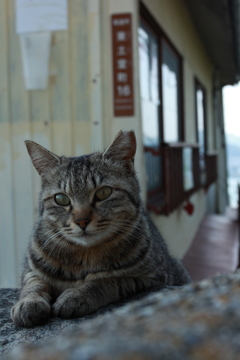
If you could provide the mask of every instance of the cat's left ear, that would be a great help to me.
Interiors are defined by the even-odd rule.
[[[134,131],[125,131],[121,130],[117,135],[113,142],[108,147],[103,154],[104,157],[110,157],[117,161],[128,160],[134,161],[134,159],[136,151],[136,139]]]
[[[56,155],[51,152],[40,145],[32,141],[26,139],[25,143],[33,164],[36,169],[40,175],[44,177],[45,176],[52,171],[52,169],[60,164],[60,158]]]

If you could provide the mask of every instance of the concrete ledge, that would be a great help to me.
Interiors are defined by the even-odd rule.
[[[240,270],[238,272],[193,284],[184,287],[180,289],[158,291],[147,295],[116,308],[108,308],[94,316],[72,320],[51,319],[47,325],[28,329],[17,328],[10,320],[9,311],[17,296],[17,290],[7,289],[0,289],[0,323],[1,327],[0,336],[1,353],[5,353],[4,359],[13,360],[29,360],[36,359],[40,360],[61,359],[73,360],[82,359],[86,360],[119,359],[174,359],[178,360],[239,359],[240,349]]]

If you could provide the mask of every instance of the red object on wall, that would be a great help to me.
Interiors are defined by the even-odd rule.
[[[189,214],[187,215],[192,215],[194,211],[194,206],[189,200],[184,207],[183,206],[184,210]]]

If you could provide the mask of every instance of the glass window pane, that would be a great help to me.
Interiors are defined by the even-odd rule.
[[[159,122],[159,69],[158,46],[158,42],[156,37],[152,31],[142,22],[139,31],[139,50],[140,72],[140,82],[141,104],[142,123],[143,133],[143,142],[145,147],[150,148],[145,150],[147,181],[147,191],[154,190],[161,186],[161,159],[158,153],[160,145]],[[151,148],[154,152],[149,151]]]
[[[151,89],[150,87],[151,93],[151,99],[154,104],[159,105],[159,82],[158,59],[158,45],[156,39],[152,36],[150,36],[150,83]]]
[[[179,122],[180,118],[179,93],[179,85],[180,71],[179,60],[176,54],[172,50],[168,44],[163,40],[162,45],[163,62],[162,65],[162,77],[163,99],[163,114],[164,142],[175,142],[179,140]]]
[[[200,151],[201,155],[203,155],[205,147],[204,130],[204,95],[202,89],[198,88],[196,92],[196,96],[197,112],[197,126],[198,138],[198,142],[200,145]]]
[[[146,151],[145,154],[146,171],[147,177],[147,190],[149,191],[154,190],[161,187],[162,185],[162,178],[161,174],[162,160],[160,156],[153,155],[150,151]]]
[[[144,145],[156,148],[160,146],[159,135],[159,82],[158,59],[158,44],[155,35],[142,22],[139,31],[139,49],[140,71],[140,81],[141,103],[142,116],[143,134]]]
[[[201,85],[197,80],[195,83],[196,89],[195,87],[196,106],[197,128],[197,139],[200,146],[199,149],[199,153],[200,157],[199,161],[200,169],[200,180],[201,184],[205,184],[206,179],[205,158],[205,126],[205,93],[203,88]]]
[[[149,45],[149,36],[147,32],[145,31],[143,27],[142,26],[139,30],[139,56],[140,62],[139,60],[140,66],[140,88],[141,98],[148,100],[150,100],[150,94],[149,73],[150,67],[149,60],[150,62]]]
[[[158,106],[152,102],[144,99],[141,99],[141,108],[142,118],[143,138],[144,146],[151,147],[158,149],[160,145],[159,137],[158,110]]]

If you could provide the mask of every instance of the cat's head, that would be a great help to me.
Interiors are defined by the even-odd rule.
[[[130,232],[138,218],[140,201],[139,194],[139,188],[134,169],[133,162],[136,150],[136,139],[133,131],[120,131],[115,139],[103,153],[95,153],[73,158],[59,157],[41,146],[31,141],[26,141],[26,145],[33,164],[41,177],[42,183],[42,191],[40,197],[40,221],[46,229],[46,240],[55,234],[59,237],[79,245],[92,246],[106,241],[110,241],[119,236],[124,236],[126,232]]]

